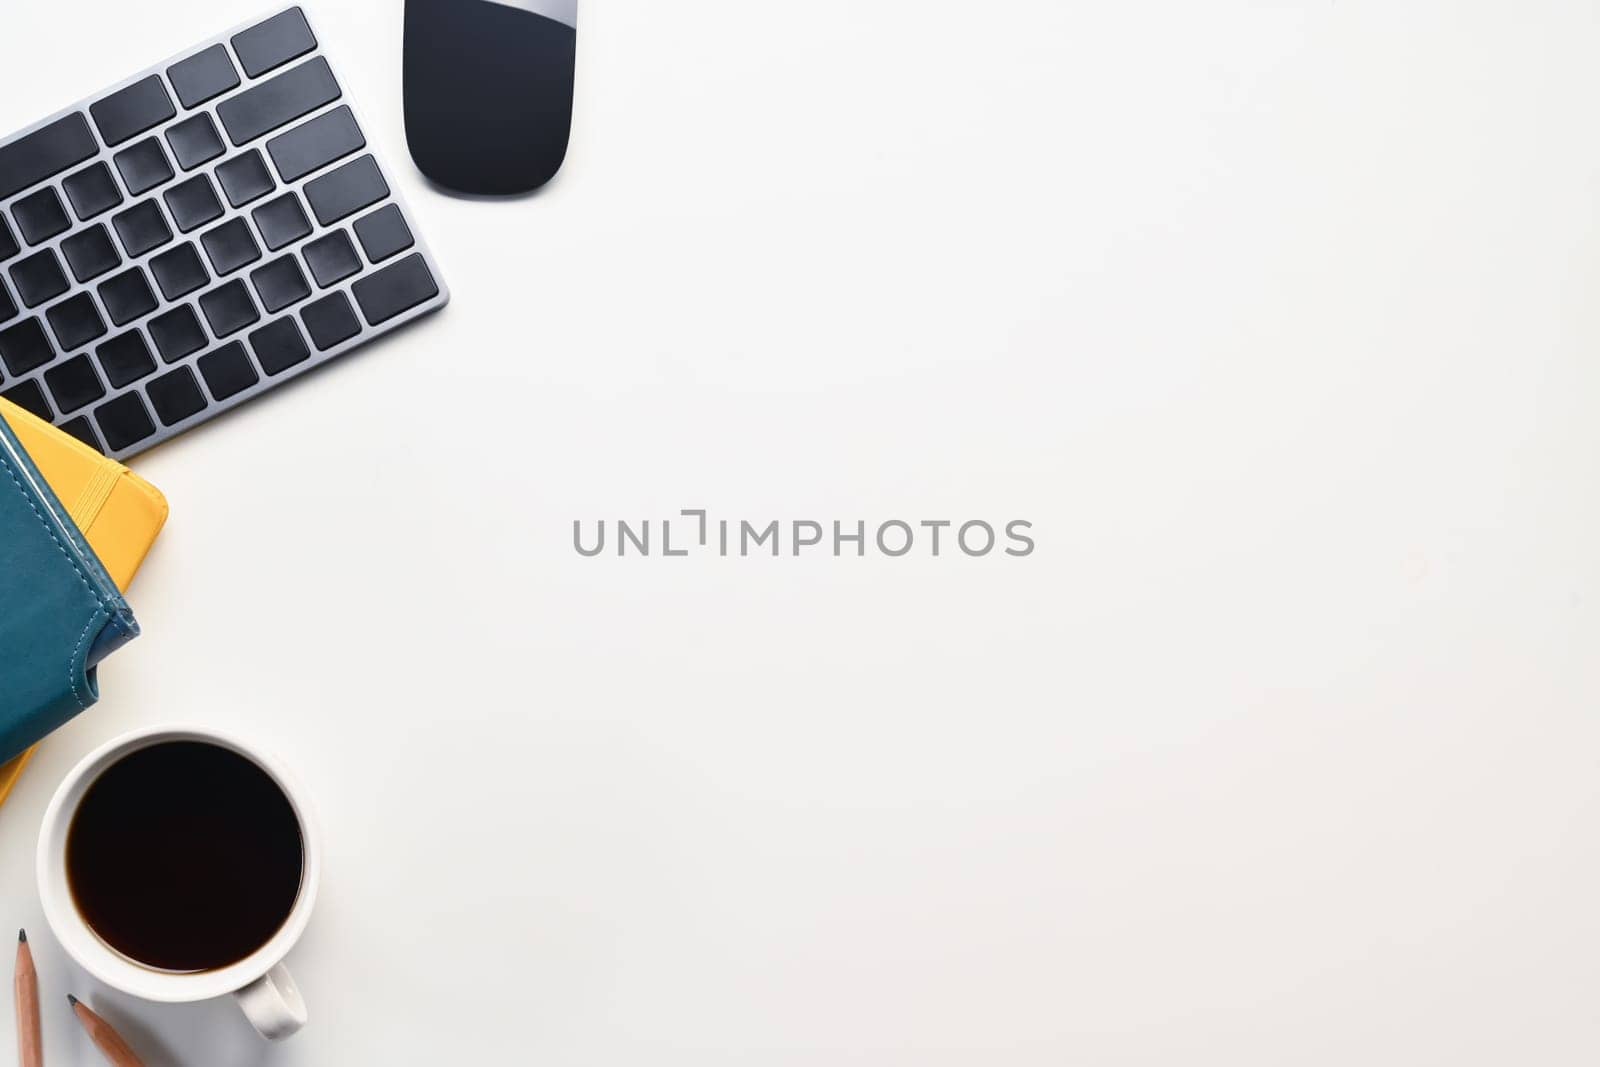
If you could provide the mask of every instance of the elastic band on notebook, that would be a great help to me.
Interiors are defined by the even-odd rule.
[[[107,463],[99,465],[68,512],[78,528],[86,534],[108,499],[122,473],[122,468],[114,464]]]

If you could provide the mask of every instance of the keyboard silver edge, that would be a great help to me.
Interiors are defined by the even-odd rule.
[[[0,268],[7,290],[16,297],[8,272],[17,261],[43,248],[58,249],[63,240],[98,223],[106,223],[121,209],[161,195],[194,174],[214,175],[216,165],[254,149],[260,150],[274,179],[275,191],[236,209],[222,195],[223,214],[188,234],[174,229],[173,240],[139,257],[127,257],[118,242],[122,263],[115,271],[80,284],[68,269],[69,289],[37,308],[25,308],[18,298],[19,315],[0,325],[7,329],[81,292],[88,292],[107,325],[106,334],[22,376],[5,375],[0,393],[28,380],[37,380],[55,409],[55,398],[42,380],[45,372],[80,353],[89,353],[107,391],[101,398],[69,414],[57,414],[56,425],[89,414],[102,405],[127,392],[141,392],[150,381],[179,366],[191,366],[208,403],[202,411],[170,428],[162,423],[147,397],[143,400],[157,428],[154,434],[121,451],[106,448],[106,456],[122,461],[153,448],[412,321],[446,306],[451,293],[410,207],[402,195],[359,105],[351,99],[350,89],[307,4],[278,4],[249,19],[198,43],[0,139],[0,145],[9,144],[74,112],[84,112],[100,152],[0,202],[8,217],[13,203],[46,187],[56,189],[73,222],[66,231],[36,246],[20,241],[24,250]],[[168,301],[150,277],[159,302],[155,311],[120,326],[113,325],[95,289],[108,278],[134,264],[147,268],[151,258],[188,240],[198,244],[198,235],[233,218],[242,217],[287,190],[294,190],[306,206],[302,186],[365,153],[373,155],[391,195],[326,228],[313,220],[313,233],[275,252],[262,247],[262,258],[219,279],[206,261],[211,284],[176,301]],[[86,222],[79,222],[62,187],[62,180],[100,161],[109,165],[121,192],[127,193],[112,158],[115,153],[192,115],[208,113],[224,138],[224,154],[190,172],[175,167],[175,176],[157,189],[135,197],[125,195],[124,202]],[[326,58],[342,92],[337,99],[235,149],[216,115],[216,106],[240,93],[318,57]],[[316,237],[345,229],[362,259],[363,270],[324,290],[306,272],[312,295],[276,313],[266,314],[247,276],[255,268],[298,249]],[[262,373],[259,382],[224,401],[213,400],[195,362],[202,356],[237,339],[249,350],[248,333],[285,316],[293,317],[311,353],[308,359],[273,376]],[[341,106],[349,107],[368,145],[293,182],[282,182],[265,149],[265,142]],[[178,110],[173,118],[110,149],[87,112],[90,104],[151,75],[158,75]],[[311,51],[254,79],[247,78],[228,40],[240,32],[294,7],[300,7],[318,45]],[[368,326],[350,286],[413,254],[421,254],[439,290],[436,296],[378,325]],[[165,73],[171,65],[220,43],[225,45],[242,79],[239,85],[193,109],[183,109]],[[92,351],[107,339],[138,328],[157,362],[157,371],[120,389],[112,389]],[[151,318],[182,304],[193,305],[209,340],[204,348],[171,364],[165,362],[149,337],[147,325]],[[200,296],[231,280],[245,280],[245,288],[261,317],[257,323],[217,340],[196,301]],[[413,247],[371,265],[352,229],[356,221],[392,202],[398,207],[414,239]],[[336,292],[344,292],[356,314],[360,332],[325,351],[318,351],[298,314],[307,305]],[[253,238],[260,239],[253,224],[249,224]],[[106,445],[97,422],[95,431]],[[252,364],[261,370],[251,350]],[[164,204],[163,216],[171,221]]]

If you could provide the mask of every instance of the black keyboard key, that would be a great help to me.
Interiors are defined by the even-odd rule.
[[[185,304],[154,317],[147,325],[152,342],[165,362],[172,363],[204,347],[207,342],[207,336],[193,308]]]
[[[274,313],[309,296],[311,289],[293,254],[287,254],[252,272],[251,279],[266,313]]]
[[[249,341],[263,370],[269,375],[276,375],[308,359],[310,351],[293,316],[277,320],[249,334]]]
[[[215,174],[232,207],[240,207],[269,193],[276,187],[260,151],[252,148],[248,153],[231,158],[217,166]]]
[[[208,43],[95,98],[42,129],[0,147],[0,385],[92,446],[118,458],[139,451],[442,302],[444,282],[432,275],[422,235],[414,232],[301,10],[292,7],[218,43]]]
[[[107,145],[113,147],[173,117],[176,111],[159,76],[151,75],[121,89],[90,106],[89,111]]]
[[[158,306],[157,299],[143,271],[136,266],[101,283],[97,290],[107,314],[115,325],[120,326],[153,312]]]
[[[414,243],[414,238],[398,206],[390,204],[366,216],[354,224],[354,230],[370,262],[377,263],[411,247]]]
[[[54,253],[47,248],[18,261],[11,267],[11,279],[18,294],[27,307],[35,307],[64,293],[70,287]]]
[[[48,363],[55,358],[55,352],[38,318],[30,318],[0,331],[0,359],[13,376],[20,376]]]
[[[239,85],[239,76],[224,46],[218,43],[167,68],[167,76],[183,107],[191,109]]]
[[[99,146],[82,112],[75,112],[0,148],[0,200],[4,200],[97,154]]]
[[[326,60],[319,57],[225,100],[217,106],[217,114],[233,144],[240,146],[307,114],[339,98],[341,90]]]
[[[296,195],[291,191],[253,210],[252,216],[265,244],[269,250],[275,251],[304,237],[312,232],[312,226]]]
[[[223,401],[250,387],[260,380],[243,344],[237,340],[197,359],[197,365],[213,397],[218,401]]]
[[[242,281],[235,280],[205,294],[200,298],[199,302],[214,335],[223,338],[258,321],[260,317],[246,287]]]
[[[301,251],[319,287],[327,288],[360,270],[361,262],[347,234],[340,229],[307,244]]]
[[[116,268],[122,261],[104,224],[97,224],[89,228],[73,234],[62,241],[60,248],[76,280],[80,282],[86,282]]]
[[[156,428],[142,399],[137,391],[130,391],[103,404],[94,411],[94,419],[111,451],[120,451],[154,434]]]
[[[99,452],[104,452],[104,448],[94,430],[92,424],[87,416],[79,416],[59,425],[60,429]]]
[[[127,255],[136,258],[171,241],[173,235],[160,209],[154,200],[146,200],[113,216],[112,221]]]
[[[153,137],[137,143],[116,154],[113,159],[131,195],[137,196],[163,184],[174,176],[174,171],[158,139]]]
[[[130,330],[105,341],[96,348],[96,356],[107,380],[113,388],[120,388],[139,380],[154,372],[156,368],[155,360],[142,334],[137,330]]]
[[[267,142],[267,149],[284,182],[292,182],[364,147],[366,142],[349,106],[340,106]]]
[[[221,139],[209,115],[201,112],[168,128],[165,133],[168,144],[180,168],[187,171],[221,155],[224,149]]]
[[[304,193],[314,215],[322,225],[327,226],[355,212],[389,196],[390,191],[374,158],[370,154],[359,158],[307,183],[304,187]]]
[[[71,225],[60,198],[53,188],[46,187],[17,201],[12,208],[12,215],[24,239],[31,245],[37,245],[64,231]]]
[[[234,36],[231,43],[247,75],[255,78],[314,49],[317,43],[301,10],[297,7],[285,11]]]
[[[344,292],[336,291],[304,307],[300,313],[306,328],[318,350],[325,351],[360,332],[360,324]]]
[[[205,174],[199,174],[172,187],[163,194],[168,210],[179,229],[184,232],[189,232],[221,216],[223,209],[210,180]]]
[[[145,390],[160,420],[167,426],[172,426],[196,414],[205,408],[206,401],[193,372],[188,366],[181,366],[151,381],[145,386]]]
[[[153,257],[149,265],[159,287],[167,300],[174,300],[204,287],[211,280],[193,243],[188,242]]]
[[[421,254],[414,254],[358,280],[352,286],[352,291],[369,325],[375,326],[438,295],[439,289]]]
[[[98,162],[63,179],[63,188],[79,220],[87,220],[122,203],[123,197],[106,163]]]
[[[0,395],[5,399],[40,418],[49,421],[53,420],[54,414],[39,383],[33,379],[17,384]]]
[[[105,396],[106,390],[97,373],[89,356],[85,354],[76,357],[46,371],[44,378],[58,410],[63,414],[68,414]]]
[[[248,226],[242,218],[234,218],[204,233],[200,239],[211,262],[214,271],[219,277],[228,274],[261,257],[261,252],[254,239]]]
[[[48,308],[46,315],[59,347],[63,352],[69,352],[105,334],[106,326],[89,294],[80,293]]]

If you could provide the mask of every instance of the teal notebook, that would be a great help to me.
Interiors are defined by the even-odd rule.
[[[19,754],[99,699],[95,667],[106,657],[139,634],[138,626],[128,605],[4,420],[0,420],[0,764]]]

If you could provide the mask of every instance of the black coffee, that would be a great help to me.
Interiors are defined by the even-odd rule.
[[[300,891],[305,852],[299,820],[279,786],[255,763],[225,748],[201,742],[166,742],[128,754],[102,773],[83,797],[69,829],[66,859],[70,889],[80,914],[103,941],[134,961],[163,971],[196,972],[221,968],[245,958],[272,938],[289,916]]]

